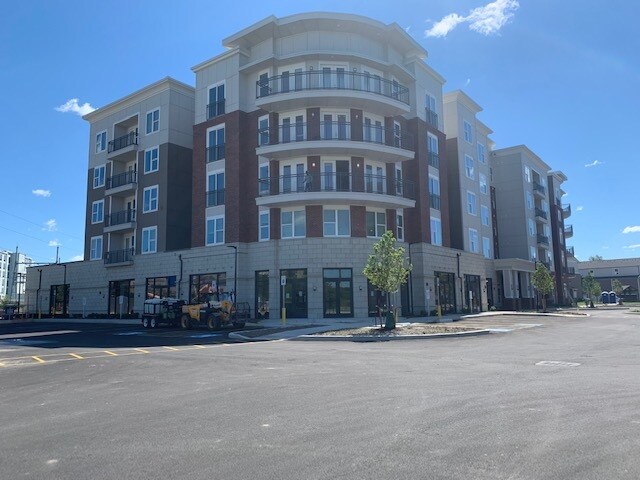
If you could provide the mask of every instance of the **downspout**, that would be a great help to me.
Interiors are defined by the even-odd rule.
[[[461,311],[465,310],[464,309],[464,295],[462,278],[460,274],[460,258],[461,254],[460,253],[456,253],[457,259],[457,275],[460,282],[460,290],[461,294],[460,298],[461,302]]]
[[[178,299],[182,299],[182,287],[181,287],[183,279],[183,265],[182,254],[179,254],[180,268],[180,274],[178,286]]]

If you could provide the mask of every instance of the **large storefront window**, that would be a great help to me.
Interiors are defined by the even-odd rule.
[[[469,309],[471,313],[481,311],[482,301],[481,293],[480,276],[478,275],[464,275],[465,295],[465,307]]]
[[[49,309],[52,315],[68,315],[69,288],[69,284],[64,285],[60,284],[61,285],[51,285],[50,290],[50,302]]]
[[[191,275],[190,280],[189,299],[190,303],[199,303],[207,301],[209,294],[216,293],[221,293],[226,291],[226,272],[219,272],[217,273],[212,273]]]
[[[456,309],[456,300],[455,277],[454,273],[448,272],[441,272],[437,271],[433,273],[436,280],[436,298],[441,308],[441,314],[455,313]]]
[[[284,299],[284,306],[286,309],[287,318],[307,318],[308,314],[307,289],[307,269],[286,269],[280,271],[280,275],[286,278],[286,284],[280,287],[280,303]]]
[[[134,286],[135,284],[133,279],[126,279],[128,280],[112,281],[109,282],[109,314],[115,315],[120,314],[133,313],[134,297]]]
[[[324,317],[353,317],[353,300],[352,277],[352,269],[323,269],[323,303]]]
[[[256,318],[261,319],[269,318],[269,271],[255,271],[255,297],[256,301],[255,306]]]
[[[176,276],[169,276],[165,277],[146,278],[146,286],[145,290],[147,299],[158,298],[177,298],[176,280]]]

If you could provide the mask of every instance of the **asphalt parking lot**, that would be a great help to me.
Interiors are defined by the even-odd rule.
[[[576,318],[543,317],[536,328],[516,328],[507,333],[455,339],[389,343],[316,343],[288,341],[233,343],[223,338],[193,339],[181,331],[118,335],[143,329],[114,327],[99,332],[103,343],[88,347],[89,332],[53,334],[35,338],[77,338],[57,345],[6,346],[7,330],[1,329],[0,357],[109,350],[117,354],[70,360],[0,368],[0,430],[0,478],[71,479],[185,478],[194,479],[418,479],[640,479],[640,414],[636,404],[640,394],[640,316],[616,312],[598,313],[592,317]],[[51,332],[77,329],[77,325],[55,325]],[[133,347],[152,352],[125,355]],[[19,337],[28,339],[28,325]]]

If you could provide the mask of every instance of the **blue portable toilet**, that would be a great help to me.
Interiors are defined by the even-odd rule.
[[[601,294],[601,303],[606,304],[610,303],[609,302],[609,293],[603,291]]]
[[[617,304],[617,297],[615,292],[611,291],[610,293],[609,291],[609,303],[613,304]]]

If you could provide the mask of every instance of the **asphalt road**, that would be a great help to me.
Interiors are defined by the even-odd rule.
[[[37,356],[61,350],[65,353],[111,351],[116,354],[63,361],[46,361],[0,367],[0,478],[69,479],[418,479],[640,479],[640,316],[614,310],[587,318],[528,319],[543,326],[477,337],[376,343],[282,341],[232,344],[222,339],[205,343],[188,338],[150,345],[147,335],[115,335],[118,329],[93,333],[97,346],[89,346],[91,335],[77,345],[0,347],[0,357],[22,354]],[[125,354],[132,348],[140,348],[150,353]]]

